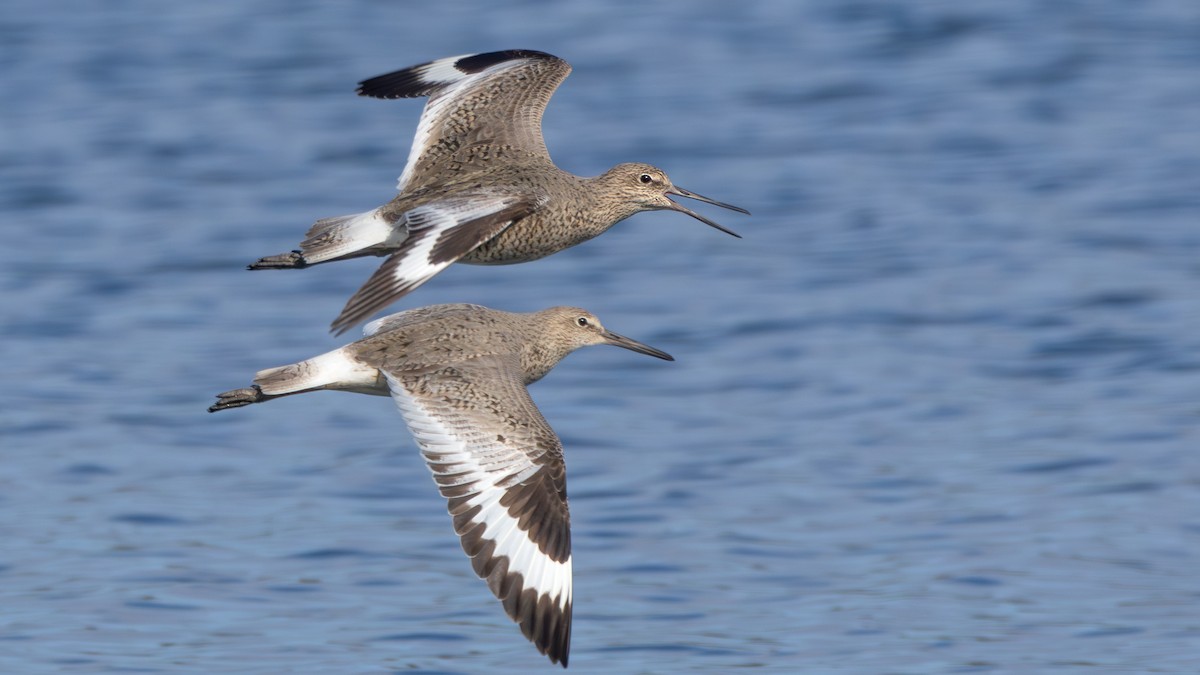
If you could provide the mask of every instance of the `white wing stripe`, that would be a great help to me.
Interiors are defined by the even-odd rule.
[[[421,77],[426,82],[435,83],[451,83],[465,79],[470,76],[455,68],[455,64],[461,59],[473,56],[473,54],[464,54],[436,60],[426,65],[421,71]]]
[[[427,460],[435,477],[446,475],[436,468],[446,463],[448,455],[464,469],[463,483],[476,482],[479,492],[466,501],[469,507],[479,506],[480,510],[472,520],[477,523],[482,522],[485,526],[483,537],[496,543],[492,556],[503,556],[509,559],[508,572],[521,574],[523,588],[533,588],[539,595],[548,595],[560,607],[566,607],[572,598],[571,557],[560,563],[545,555],[500,502],[504,490],[496,484],[507,478],[515,462],[527,460],[513,458],[506,463],[498,461],[480,462],[480,455],[493,460],[510,449],[494,445],[469,448],[460,436],[431,414],[401,385],[389,376],[393,398]]]
[[[411,237],[421,237],[393,270],[393,275],[397,280],[410,283],[430,278],[452,263],[453,259],[430,263],[430,253],[444,232],[463,223],[478,219],[517,204],[521,197],[513,195],[507,195],[484,198],[476,195],[470,198],[445,200],[417,207],[405,213],[402,219]]]
[[[419,159],[428,148],[436,121],[440,122],[443,109],[452,98],[447,96],[439,96],[430,100],[427,104],[418,123],[410,153],[397,183],[398,192],[403,193],[415,167]]]

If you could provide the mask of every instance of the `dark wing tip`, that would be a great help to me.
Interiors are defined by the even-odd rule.
[[[512,60],[529,59],[561,60],[548,53],[535,50],[528,50],[518,49],[516,50],[506,50],[472,55],[462,58],[455,62],[455,69],[468,74],[478,73],[494,65]]]
[[[421,66],[405,69],[370,78],[359,83],[356,93],[362,96],[385,99],[407,98],[425,96],[436,90],[440,83],[427,81],[422,75]]]
[[[439,89],[456,80],[452,77],[448,79],[434,79],[430,77],[431,67],[449,64],[449,59],[444,59],[414,66],[378,76],[360,82],[356,91],[359,95],[384,99],[408,98],[432,95]],[[463,74],[457,79],[481,72],[494,65],[512,60],[535,59],[562,60],[550,54],[534,50],[505,50],[461,57],[453,62],[454,69]],[[437,71],[444,76],[446,71]]]
[[[559,606],[548,595],[539,595],[534,588],[522,588],[523,581],[520,574],[510,572],[508,581],[512,590],[502,601],[510,618],[517,623],[522,633],[535,647],[538,651],[548,657],[552,663],[560,663],[564,668],[568,665],[571,638],[572,604],[569,600],[564,606]]]
[[[543,630],[542,638],[534,643],[540,649],[544,648],[544,653],[552,662],[559,663],[565,668],[568,666],[570,646],[572,613],[570,603],[564,609],[554,608],[549,610],[550,616],[544,616],[539,623],[547,626]]]

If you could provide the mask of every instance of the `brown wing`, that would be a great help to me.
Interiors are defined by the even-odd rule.
[[[550,97],[572,69],[567,62],[544,52],[528,50],[505,51],[446,58],[369,79],[361,82],[357,93],[377,98],[430,97],[419,123],[406,165],[398,181],[398,189],[402,192],[420,187],[439,178],[437,168],[443,160],[471,147],[484,145],[513,157],[550,162],[541,131],[542,116]]]
[[[382,364],[394,399],[449,505],[455,528],[478,576],[484,578],[508,614],[541,652],[566,667],[569,651],[572,605],[571,546],[562,444],[535,406],[521,380],[517,357],[488,356],[450,365],[433,366],[414,370],[410,361],[392,367]]]

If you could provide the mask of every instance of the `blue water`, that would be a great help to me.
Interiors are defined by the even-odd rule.
[[[536,263],[502,268],[452,267],[395,308],[459,300],[519,311],[572,303],[592,309],[613,329],[674,353],[676,364],[600,347],[574,354],[531,392],[567,447],[575,547],[576,609],[571,671],[587,673],[718,673],[1195,672],[1200,666],[1200,9],[1194,0],[1078,2],[827,2],[419,3],[377,2],[101,3],[10,0],[0,18],[0,287],[3,291],[0,492],[0,672],[474,673],[555,671],[519,634],[471,571],[410,438],[388,400],[324,392],[209,416],[212,394],[248,383],[253,372],[341,345],[324,328],[377,262],[364,259],[292,273],[246,273],[246,262],[290,248],[315,218],[367,210],[391,198],[421,103],[355,98],[357,80],[435,57],[513,47],[549,50],[576,66],[546,113],[546,141],[561,167],[591,176],[620,161],[652,161],[683,187],[751,209],[753,218],[697,206],[746,237],[738,242],[676,213],[639,214],[595,241]]]

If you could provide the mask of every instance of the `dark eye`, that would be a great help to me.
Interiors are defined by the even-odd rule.
[[[653,178],[650,174],[643,173],[639,177],[640,182],[644,184],[648,184],[648,183],[652,182]]]
[[[577,320],[577,324],[582,327],[585,327],[589,325],[589,320],[585,317],[579,317]]]

